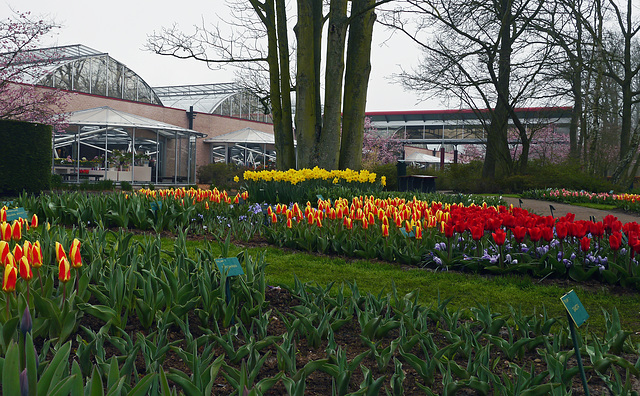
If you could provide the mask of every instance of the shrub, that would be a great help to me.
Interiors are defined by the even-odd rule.
[[[130,183],[127,181],[121,181],[120,183],[120,187],[122,191],[132,191],[133,189],[131,183]]]
[[[0,124],[0,164],[0,192],[4,193],[15,194],[25,191],[31,193],[37,193],[41,191],[50,189],[51,172],[52,134],[52,127],[48,125],[36,124],[18,121],[2,120]]]
[[[210,184],[212,187],[216,187],[221,190],[237,189],[238,185],[234,181],[234,177],[238,176],[238,177],[242,178],[243,169],[234,164],[213,163],[205,165],[199,167],[196,173],[199,183],[204,184]]]
[[[99,181],[96,183],[94,185],[97,190],[106,191],[110,191],[114,189],[114,182],[111,180],[106,179],[108,180],[103,180]]]

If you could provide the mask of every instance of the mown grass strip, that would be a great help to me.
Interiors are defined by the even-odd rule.
[[[524,276],[487,276],[454,272],[439,272],[377,261],[360,260],[318,255],[272,247],[246,248],[231,246],[229,254],[233,256],[246,249],[252,255],[265,250],[268,264],[266,276],[269,284],[293,286],[295,277],[302,281],[324,285],[335,281],[337,286],[343,282],[356,282],[361,293],[368,292],[374,294],[390,292],[394,283],[400,296],[419,289],[419,301],[427,306],[437,303],[438,299],[452,298],[449,307],[454,310],[489,304],[494,312],[509,314],[509,306],[522,310],[523,314],[542,313],[544,307],[550,316],[566,321],[565,311],[560,301],[561,296],[571,290],[575,290],[590,316],[586,326],[581,327],[581,331],[592,331],[601,337],[605,330],[605,320],[601,310],[611,311],[618,308],[623,328],[633,330],[640,328],[640,300],[635,292],[613,293],[604,285],[591,283],[589,287],[568,281],[558,280],[552,283]],[[194,250],[204,243],[197,241],[188,241],[187,247]],[[170,239],[165,239],[162,244],[171,250],[174,242]],[[212,247],[218,255],[220,247],[213,242]]]

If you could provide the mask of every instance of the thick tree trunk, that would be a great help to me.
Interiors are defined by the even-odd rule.
[[[498,170],[501,174],[510,174],[512,167],[512,161],[507,140],[509,111],[508,107],[511,64],[512,41],[510,28],[512,19],[511,12],[511,2],[507,0],[500,0],[499,9],[501,20],[500,39],[500,48],[498,52],[498,75],[493,69],[493,62],[488,62],[488,66],[498,97],[495,109],[491,117],[491,125],[487,134],[487,148],[483,170],[483,178],[494,179]]]
[[[294,30],[297,38],[297,70],[296,93],[296,112],[295,119],[297,143],[297,168],[309,168],[317,165],[317,157],[321,127],[321,115],[319,111],[319,77],[317,73],[320,61],[317,57],[316,48],[316,33],[314,28],[317,22],[315,18],[322,18],[322,15],[315,14],[318,8],[315,3],[321,4],[321,0],[298,0],[298,21]]]
[[[295,151],[293,139],[293,127],[291,109],[290,74],[286,17],[286,9],[284,5],[284,0],[278,0],[275,9],[272,1],[265,2],[265,9],[271,26],[268,26],[268,59],[270,79],[270,94],[272,107],[276,156],[276,167],[280,170],[286,170],[295,167]]]
[[[331,0],[330,13],[328,32],[325,83],[324,119],[322,133],[319,144],[322,149],[319,153],[319,163],[322,168],[331,170],[338,169],[340,153],[342,93],[344,70],[345,65],[344,58],[347,24],[347,0]]]
[[[350,24],[345,81],[342,137],[340,153],[340,169],[347,169],[360,170],[362,165],[362,153],[364,126],[364,121],[368,84],[371,67],[370,61],[373,27],[376,17],[374,10],[375,0],[353,0],[352,5],[352,13],[353,19]]]

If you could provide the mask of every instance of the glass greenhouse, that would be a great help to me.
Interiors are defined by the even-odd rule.
[[[56,47],[27,51],[23,55],[26,62],[42,63],[39,73],[28,82],[38,85],[140,102],[162,105],[162,103],[151,87],[140,77],[134,72],[123,64],[112,58],[106,53],[100,52],[83,45],[75,45]]]

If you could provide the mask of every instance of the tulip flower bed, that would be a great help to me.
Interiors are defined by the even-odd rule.
[[[573,204],[592,204],[611,205],[616,208],[630,212],[640,213],[640,195],[624,193],[625,194],[603,193],[594,193],[583,191],[576,191],[561,189],[548,189],[544,190],[533,190],[527,191],[522,194],[522,198],[528,198]]]
[[[238,256],[244,273],[231,279],[219,271],[215,259],[229,256],[229,241],[213,244],[205,239],[199,247],[187,249],[187,232],[192,225],[191,213],[174,221],[186,221],[168,243],[153,233],[135,239],[127,229],[104,229],[105,217],[93,219],[89,229],[83,220],[70,228],[37,224],[37,216],[27,228],[25,221],[3,226],[3,287],[0,315],[0,380],[3,395],[185,394],[190,395],[271,394],[401,395],[428,394],[562,394],[579,389],[580,382],[565,319],[550,318],[545,311],[528,315],[514,309],[502,315],[481,304],[466,311],[449,309],[447,298],[430,307],[419,305],[417,291],[401,296],[394,287],[388,294],[362,293],[354,283],[322,286],[294,282],[290,287],[270,287],[266,281],[267,256],[242,253]],[[627,394],[640,386],[640,350],[620,324],[617,311],[605,312],[606,330],[603,335],[590,334],[580,335],[584,359],[592,393]],[[427,224],[421,238],[442,238],[445,243],[456,237],[455,220],[465,206],[388,200],[377,203],[381,211],[408,213],[401,205],[423,207],[423,217],[410,220]],[[124,197],[126,203],[143,205],[144,198],[159,206],[198,206],[197,195],[141,192]],[[473,210],[495,212],[498,219],[504,217],[491,238],[506,242],[514,230],[499,231],[522,212],[497,208],[472,206]],[[415,243],[417,230],[394,218],[387,238],[397,234]],[[286,226],[287,212],[280,205],[270,216]],[[242,197],[236,204],[220,201],[219,211],[236,210]],[[321,200],[318,207],[329,214],[338,207]],[[357,227],[358,203],[352,201],[355,210],[350,232]],[[375,218],[370,230],[379,227],[381,234],[385,221]],[[82,204],[68,212],[70,217],[81,212]],[[455,229],[447,238],[447,223]],[[13,261],[26,264],[16,270]],[[37,268],[35,277],[26,267]],[[200,204],[212,203],[204,197]]]
[[[610,214],[602,222],[576,221],[569,215],[560,219],[535,215],[518,208],[501,206],[453,205],[431,202],[359,197],[351,200],[319,201],[317,207],[307,205],[303,211],[297,204],[291,206],[277,205],[270,213],[272,223],[266,234],[270,242],[277,245],[306,250],[425,266],[438,270],[454,269],[466,272],[503,274],[508,273],[519,273],[542,277],[569,277],[576,281],[596,279],[609,283],[640,289],[640,267],[635,255],[640,251],[640,226],[636,223],[623,224]]]
[[[326,197],[339,195],[345,193],[360,195],[379,194],[386,184],[386,179],[383,175],[378,181],[377,174],[364,170],[359,172],[350,170],[337,170],[329,171],[316,167],[311,169],[280,171],[271,170],[255,171],[245,171],[243,175],[244,186],[254,201],[261,202],[276,203],[303,202],[315,200],[317,195],[322,195]]]

